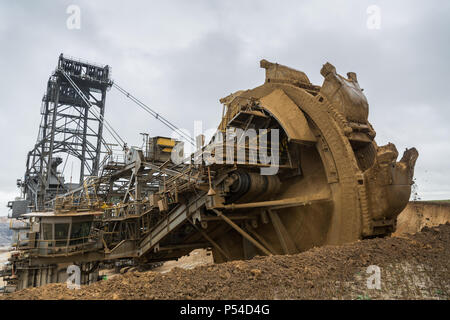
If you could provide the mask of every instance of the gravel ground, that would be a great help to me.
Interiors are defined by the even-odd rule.
[[[407,236],[365,240],[341,246],[329,246],[313,249],[306,252],[294,255],[259,257],[246,261],[236,261],[220,264],[210,264],[189,269],[183,269],[176,267],[165,273],[153,272],[131,272],[75,290],[68,290],[65,284],[51,284],[43,287],[26,289],[4,297],[10,299],[158,299],[337,299],[450,299],[450,275],[448,267],[450,255],[450,223],[432,228],[427,227],[417,234]],[[369,277],[376,275],[376,270],[380,270],[380,289],[370,289],[367,284]],[[371,272],[367,273],[368,266],[374,266]],[[373,285],[378,282],[370,281]]]

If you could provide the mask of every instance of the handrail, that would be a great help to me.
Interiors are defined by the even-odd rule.
[[[27,239],[26,241],[22,241],[22,243],[27,243],[28,245],[27,247],[21,247],[21,250],[27,250],[29,253],[41,255],[48,255],[48,256],[64,252],[67,254],[77,251],[85,251],[87,247],[95,246],[96,241],[89,241],[89,240],[98,238],[94,235],[90,235],[85,237],[72,238],[60,239],[52,239],[48,240],[40,239],[33,240]],[[52,245],[43,247],[39,245],[44,242],[45,244],[52,243]],[[78,241],[82,239],[82,243],[73,244],[69,244],[74,241]],[[36,245],[32,247],[28,246],[31,241],[35,242]],[[55,244],[63,242],[67,245],[60,246]],[[16,246],[20,247],[20,242],[19,240]]]

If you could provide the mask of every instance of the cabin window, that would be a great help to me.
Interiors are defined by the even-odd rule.
[[[55,225],[55,236],[56,246],[66,246],[67,242],[69,228],[69,224],[67,223],[58,223],[56,224]]]
[[[70,239],[71,237],[70,245],[74,245],[86,242],[89,235],[90,234],[91,222],[78,222],[72,224],[71,234]]]
[[[43,223],[42,226],[43,240],[53,240],[52,224],[48,223]],[[51,242],[48,242],[48,244],[51,244]]]

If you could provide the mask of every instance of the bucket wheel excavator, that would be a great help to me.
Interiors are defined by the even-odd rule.
[[[339,75],[333,65],[326,63],[320,72],[324,79],[322,86],[312,84],[304,72],[263,60],[259,63],[266,73],[264,84],[253,89],[234,93],[220,100],[224,107],[222,118],[216,133],[206,145],[203,136],[197,137],[197,152],[185,157],[181,141],[165,137],[146,137],[146,147],[140,149],[123,145],[124,161],[119,161],[111,152],[105,160],[98,175],[89,177],[74,188],[67,186],[70,191],[49,201],[45,198],[34,203],[51,204],[44,208],[38,206],[20,217],[29,220],[26,225],[26,240],[24,244],[17,243],[9,265],[10,282],[18,289],[67,280],[66,267],[75,263],[86,270],[82,285],[96,281],[100,263],[124,261],[141,266],[179,258],[198,248],[211,248],[215,262],[252,258],[256,255],[294,254],[316,246],[347,243],[364,238],[387,236],[395,230],[397,216],[409,202],[415,163],[419,154],[415,148],[407,149],[399,161],[397,148],[392,143],[379,147],[374,139],[376,134],[368,119],[369,107],[355,73],[349,72],[346,77]],[[107,70],[61,57],[55,76],[67,86],[88,113],[96,109],[81,87],[97,73],[106,86],[111,86]],[[179,131],[174,125],[114,83],[114,87],[170,128]],[[102,124],[108,125],[101,110],[100,116],[92,115]],[[98,141],[104,141],[99,131]]]
[[[279,129],[279,146],[280,162],[276,175],[260,175],[258,166],[236,164],[223,180],[215,188],[215,211],[219,210],[224,214],[237,214],[257,217],[244,226],[250,235],[271,254],[291,254],[317,246],[355,241],[362,238],[388,235],[395,230],[397,216],[407,204],[410,196],[414,167],[418,154],[415,148],[407,149],[398,163],[398,151],[393,144],[378,146],[375,141],[375,131],[368,120],[369,106],[354,72],[349,72],[346,77],[339,75],[333,65],[326,63],[320,71],[325,80],[321,86],[312,85],[305,73],[263,59],[260,64],[266,71],[266,79],[263,85],[250,90],[238,92],[220,100],[227,108],[219,129],[223,131],[231,127],[262,129]],[[245,244],[249,241],[236,233],[226,232],[216,238],[216,242],[233,260],[251,256],[253,247]],[[212,165],[212,170],[219,173],[231,169],[226,166]],[[222,254],[213,249],[216,261],[224,261]]]

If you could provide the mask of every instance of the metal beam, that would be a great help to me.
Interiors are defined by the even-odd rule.
[[[302,197],[298,197],[290,198],[279,200],[256,202],[239,204],[219,205],[214,206],[210,209],[220,209],[233,210],[255,208],[270,207],[279,208],[283,208],[290,207],[311,205],[315,203],[323,202],[332,200],[327,197],[319,196],[317,197],[308,198]]]
[[[269,209],[268,212],[273,224],[275,230],[281,245],[285,254],[291,254],[298,253],[299,251],[296,246],[294,241],[293,241],[281,220],[279,216],[276,212]]]
[[[205,205],[206,198],[203,194],[195,200],[188,204],[181,204],[169,213],[166,218],[161,220],[140,243],[139,256],[141,256],[153,248],[163,239],[171,232],[187,221],[188,217],[191,215],[201,207]]]
[[[232,260],[231,259],[230,257],[210,236],[193,223],[192,219],[188,219],[189,221],[198,232],[214,246],[226,259],[228,261]]]
[[[250,224],[246,224],[247,228],[248,231],[270,251],[274,255],[279,253],[260,235],[256,232],[256,231]]]
[[[272,255],[272,253],[263,246],[246,232],[231,220],[224,215],[218,210],[214,209],[211,210],[213,211],[227,223],[239,233],[246,239],[249,241],[262,252],[267,255]]]

